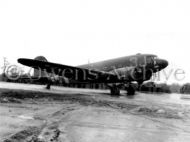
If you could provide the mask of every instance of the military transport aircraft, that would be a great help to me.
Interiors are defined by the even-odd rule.
[[[153,74],[160,71],[168,66],[168,62],[163,59],[159,59],[156,55],[150,54],[137,54],[135,55],[129,56],[112,59],[99,62],[93,63],[77,66],[73,66],[65,65],[49,62],[31,59],[21,58],[18,59],[18,62],[24,65],[47,72],[49,74],[59,76],[57,77],[65,82],[63,83],[69,83],[73,82],[78,83],[105,83],[110,89],[112,95],[120,95],[120,89],[123,85],[126,88],[127,94],[132,95],[136,92],[133,86],[132,82],[137,82],[139,86],[145,81],[150,80]],[[49,90],[51,83],[51,79],[49,75],[48,77],[50,78],[46,85]]]

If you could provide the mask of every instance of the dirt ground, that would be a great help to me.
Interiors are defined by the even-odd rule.
[[[95,142],[99,141],[104,142],[122,142],[126,141],[143,142],[147,142],[151,141],[158,142],[177,142],[181,141],[186,142],[190,142],[190,100],[181,100],[179,94],[148,94],[138,93],[133,97],[126,97],[122,91],[122,97],[111,97],[108,90],[72,89],[74,88],[53,87],[51,91],[45,90],[43,86],[8,83],[0,83],[0,141],[5,142],[85,142]]]

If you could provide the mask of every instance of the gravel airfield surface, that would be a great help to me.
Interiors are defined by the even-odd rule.
[[[24,84],[4,83],[0,82],[0,141],[3,142],[95,142],[99,141],[104,142],[122,142],[126,141],[141,142],[147,142],[151,141],[158,142],[190,142],[190,100],[186,100],[180,99],[180,94],[150,94],[138,93],[138,91],[134,97],[126,97],[124,91],[120,97],[113,97],[109,96],[109,90],[76,89],[72,88],[56,87],[54,85],[50,91],[44,89],[45,87],[41,85],[30,85]]]

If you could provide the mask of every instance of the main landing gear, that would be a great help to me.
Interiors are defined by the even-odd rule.
[[[120,96],[120,90],[119,86],[118,86],[114,84],[114,85],[110,87],[110,90],[111,96]]]
[[[112,84],[114,85],[110,86],[109,85],[110,91],[111,96],[120,96],[120,91],[121,85]],[[132,83],[128,83],[125,87],[126,92],[127,90],[127,95],[135,95],[135,92],[136,90],[133,84]]]
[[[128,97],[130,95],[135,95],[135,88],[133,84],[129,83],[125,88],[127,92]]]

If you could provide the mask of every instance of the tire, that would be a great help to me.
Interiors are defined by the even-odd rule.
[[[110,92],[111,92],[111,96],[120,96],[120,89],[117,87],[111,87]]]
[[[130,83],[129,87],[126,88],[127,92],[127,95],[135,95],[135,89]]]

